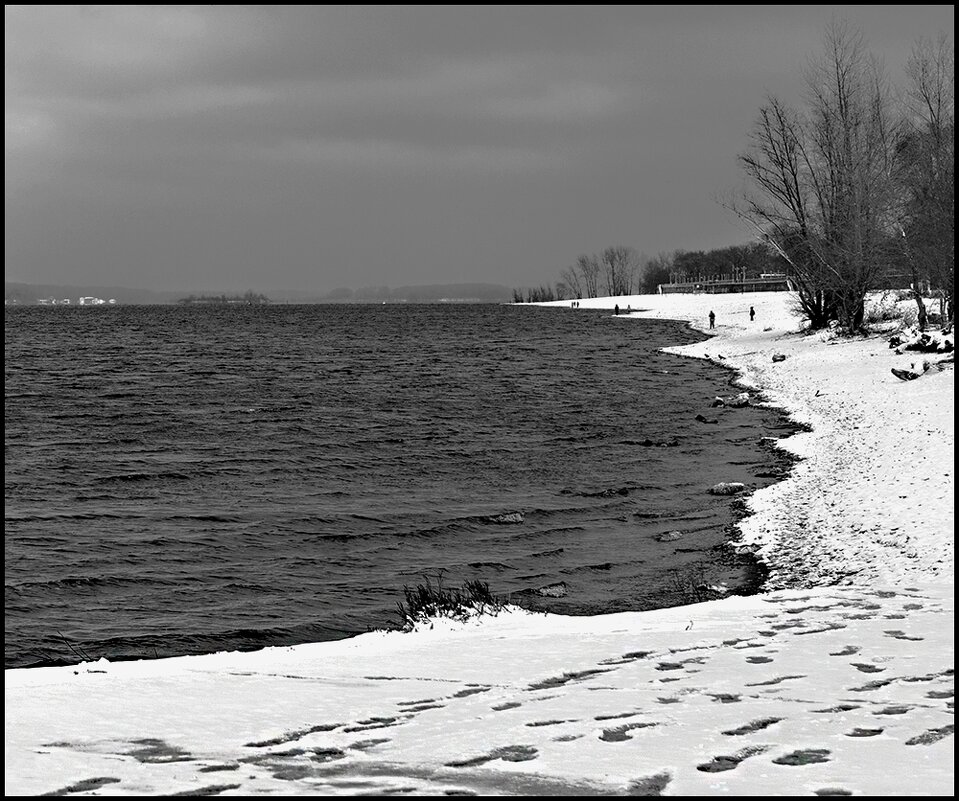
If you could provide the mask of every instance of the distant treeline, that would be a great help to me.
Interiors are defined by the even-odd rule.
[[[420,303],[453,302],[494,303],[507,302],[510,297],[509,287],[493,284],[475,283],[445,284],[404,286],[393,288],[388,286],[368,287],[357,289],[342,288],[331,291],[323,298],[328,302],[399,302]]]
[[[778,253],[761,243],[751,243],[704,251],[677,250],[651,257],[630,246],[616,246],[607,248],[599,254],[581,254],[574,263],[563,270],[555,285],[513,289],[513,302],[539,302],[605,296],[657,293],[659,285],[724,277],[757,278],[762,274],[787,272],[789,265]]]
[[[257,305],[267,304],[271,302],[268,297],[264,295],[249,291],[241,295],[192,295],[180,299],[176,302],[183,305],[202,304],[217,305],[234,304]]]

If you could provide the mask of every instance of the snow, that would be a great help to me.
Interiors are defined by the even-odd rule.
[[[767,592],[679,608],[589,617],[542,615],[515,609],[464,622],[438,620],[411,633],[375,632],[343,641],[234,653],[5,672],[5,792],[9,795],[57,792],[112,794],[379,794],[953,795],[953,741],[953,368],[933,368],[915,381],[901,382],[889,370],[909,364],[879,337],[843,340],[824,335],[801,336],[784,293],[759,293],[733,296],[643,296],[582,300],[580,308],[643,309],[630,315],[688,320],[705,330],[709,309],[716,311],[716,337],[674,350],[739,369],[742,387],[812,427],[778,444],[801,457],[788,479],[751,495],[740,546],[755,550],[771,569]]]

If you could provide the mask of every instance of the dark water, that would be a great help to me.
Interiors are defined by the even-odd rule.
[[[5,322],[5,666],[77,662],[79,651],[95,658],[151,657],[332,639],[391,624],[404,587],[441,574],[447,586],[475,577],[533,607],[578,614],[674,605],[690,600],[679,588],[688,575],[741,588],[757,578],[755,567],[721,547],[733,518],[730,501],[704,492],[719,480],[766,486],[776,457],[759,446],[760,436],[784,436],[789,426],[771,409],[709,409],[716,394],[729,394],[732,375],[713,365],[657,352],[700,336],[677,323],[628,320],[602,312],[492,306],[329,306],[218,307],[6,308]],[[547,599],[531,591],[563,581],[567,596]],[[676,542],[660,543],[656,536],[677,529],[685,534]],[[712,426],[693,419],[701,413],[720,421]],[[520,524],[496,518],[521,512]]]

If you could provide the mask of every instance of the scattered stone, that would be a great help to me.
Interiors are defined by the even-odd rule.
[[[773,363],[785,361],[787,357],[785,354],[777,353],[772,355],[772,359]]]
[[[734,495],[744,491],[746,488],[745,484],[737,482],[722,482],[715,485],[708,490],[709,494],[720,495]]]
[[[892,374],[901,380],[905,381],[916,380],[923,374],[912,370],[891,368]]]
[[[728,406],[732,408],[742,408],[750,405],[750,398],[748,392],[744,392],[737,395],[724,398],[717,396],[712,403],[712,407],[723,407]]]
[[[509,512],[487,518],[489,522],[499,524],[520,524],[524,522],[525,518],[523,514],[519,512]]]
[[[661,534],[656,537],[657,541],[662,542],[672,542],[681,539],[684,534],[680,531],[672,531]]]
[[[536,594],[545,597],[551,597],[556,598],[565,597],[568,593],[567,585],[563,582],[559,582],[557,583],[551,584],[535,590]]]
[[[914,330],[907,333],[895,335],[890,338],[890,348],[897,348],[897,352],[909,351],[946,353],[954,351],[954,339],[952,333],[942,332],[919,332]]]
[[[701,414],[697,414],[695,419],[700,422],[710,424],[717,424],[719,420],[715,419],[709,419]]]

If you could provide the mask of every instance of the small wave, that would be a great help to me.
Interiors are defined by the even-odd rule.
[[[170,471],[158,473],[139,472],[122,474],[117,474],[105,476],[94,479],[94,483],[105,484],[142,481],[165,480],[190,480],[191,476],[180,472]]]
[[[360,520],[385,524],[389,524],[390,521],[370,515],[358,514],[359,513],[354,513],[349,515],[350,518]]]
[[[184,581],[182,577],[177,579],[145,578],[141,576],[67,576],[62,578],[43,580],[25,581],[14,584],[6,584],[4,588],[21,593],[25,590],[34,591],[38,589],[96,589],[129,585],[145,585],[173,586]]]
[[[620,445],[646,447],[676,447],[680,444],[679,439],[674,437],[668,440],[653,440],[648,438],[641,440],[635,440],[629,439],[620,441]]]
[[[210,522],[238,524],[248,522],[241,517],[234,515],[228,515],[217,513],[196,513],[190,514],[173,515],[164,519],[173,520],[182,520]]]
[[[557,548],[536,553],[530,555],[530,558],[536,559],[537,558],[547,558],[561,555],[565,552],[565,548]]]
[[[5,522],[32,522],[62,520],[126,520],[141,519],[143,515],[135,512],[127,513],[101,512],[57,512],[35,513],[5,513]]]
[[[619,488],[610,488],[598,491],[588,492],[577,492],[573,494],[583,497],[594,497],[605,498],[619,496],[628,496],[634,488],[632,487],[621,487]]]
[[[255,583],[237,582],[231,582],[223,585],[223,590],[237,590],[259,592],[273,592],[272,588],[267,586]]]

